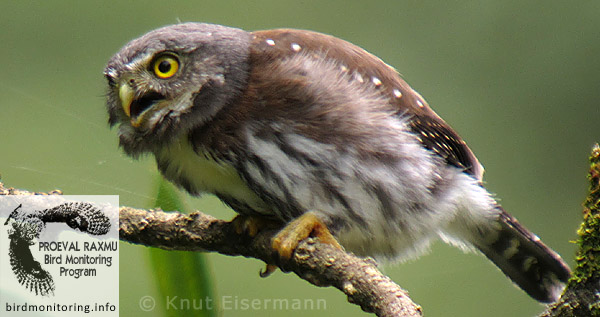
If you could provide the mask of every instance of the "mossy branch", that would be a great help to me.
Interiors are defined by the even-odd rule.
[[[553,316],[564,317],[569,316],[600,316],[600,147],[597,143],[593,148],[590,158],[590,170],[588,176],[590,183],[589,193],[583,205],[583,216],[584,220],[578,232],[579,238],[577,242],[579,246],[576,257],[576,266],[565,290],[559,301],[550,306],[548,310],[540,316],[546,317]]]

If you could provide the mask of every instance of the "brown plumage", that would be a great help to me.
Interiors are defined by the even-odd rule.
[[[109,83],[108,103],[109,123],[119,126],[120,145],[131,156],[149,153],[155,156],[158,168],[165,177],[195,196],[209,191],[243,215],[277,220],[287,226],[274,241],[274,248],[285,258],[294,250],[281,245],[312,232],[324,241],[338,241],[346,249],[360,255],[388,259],[407,258],[421,254],[435,237],[469,250],[478,248],[509,277],[535,299],[548,302],[557,298],[569,275],[569,269],[559,256],[502,209],[482,185],[483,169],[468,146],[391,67],[359,47],[331,36],[309,31],[283,29],[252,32],[210,24],[186,23],[155,30],[129,43],[109,61],[105,74]]]

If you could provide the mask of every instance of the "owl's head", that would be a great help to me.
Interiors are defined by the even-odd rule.
[[[152,31],[126,45],[110,59],[104,73],[108,83],[107,103],[110,126],[119,125],[120,144],[128,154],[136,156],[145,152],[151,152],[194,128],[201,126],[238,95],[245,85],[248,75],[248,63],[250,34],[242,30],[217,25],[196,23],[187,23],[168,26]]]

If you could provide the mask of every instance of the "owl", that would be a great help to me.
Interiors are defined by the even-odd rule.
[[[436,114],[422,97],[405,82],[393,68],[361,48],[338,38],[310,31],[283,29],[250,32],[225,26],[199,23],[185,23],[158,28],[129,43],[110,59],[104,73],[108,83],[107,106],[110,126],[118,126],[120,146],[129,156],[152,155],[164,177],[192,195],[214,194],[244,218],[243,228],[254,228],[268,222],[280,224],[281,231],[273,240],[273,247],[283,259],[291,257],[299,241],[311,236],[358,255],[393,261],[419,256],[437,238],[461,248],[479,250],[516,284],[536,300],[549,303],[558,298],[570,274],[569,268],[561,258],[501,207],[482,184],[483,168],[467,145],[447,123]]]

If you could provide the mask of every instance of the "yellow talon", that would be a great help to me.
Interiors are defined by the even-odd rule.
[[[307,212],[286,225],[273,239],[272,246],[282,259],[289,260],[300,242],[310,236],[318,238],[321,243],[329,244],[339,249],[343,249],[326,226],[314,212]],[[231,221],[237,234],[247,233],[250,237],[254,237],[262,230],[280,228],[281,223],[263,217],[238,215]],[[277,266],[272,264],[267,264],[264,270],[259,273],[262,278],[267,277],[277,270]]]
[[[276,250],[281,258],[286,260],[290,259],[294,251],[300,242],[310,236],[317,237],[321,243],[329,244],[341,250],[342,248],[335,238],[330,232],[327,227],[314,212],[307,212],[294,220],[284,227],[274,238],[272,244],[273,249]]]

